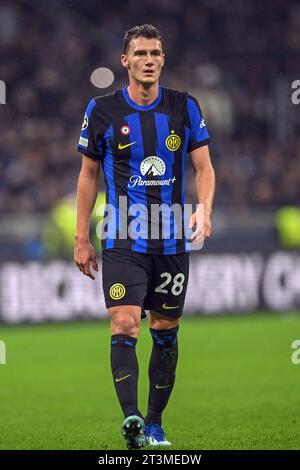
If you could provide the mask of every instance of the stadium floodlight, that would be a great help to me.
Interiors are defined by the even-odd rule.
[[[104,67],[99,67],[93,71],[90,78],[91,82],[95,87],[100,88],[107,88],[112,85],[112,84],[114,80],[114,75],[112,71],[108,68]]]

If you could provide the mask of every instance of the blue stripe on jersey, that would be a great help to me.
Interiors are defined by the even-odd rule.
[[[173,173],[174,153],[167,148],[165,143],[167,138],[170,134],[169,123],[169,118],[167,115],[159,113],[154,113],[156,129],[158,139],[156,152],[158,157],[165,161],[164,156],[167,156],[167,161],[171,162],[166,164],[166,171],[162,178],[165,179],[173,178]],[[170,225],[169,230],[166,231],[163,223],[164,253],[165,254],[176,254],[176,239],[174,239],[174,214],[166,210],[162,205],[162,220],[170,220]],[[172,192],[174,183],[170,182],[170,185],[161,185],[161,203],[166,204],[170,207],[172,203]],[[170,239],[165,239],[166,234]]]
[[[141,179],[145,181],[146,177],[140,174],[140,165],[145,157],[142,136],[141,122],[140,121],[139,113],[133,113],[125,117],[125,121],[128,125],[130,129],[130,142],[135,142],[135,144],[131,146],[131,158],[129,161],[131,175],[140,175]],[[140,186],[136,185],[132,188],[127,187],[127,191],[130,207],[134,204],[141,204],[145,207],[147,207],[147,197],[146,186],[142,185]],[[148,219],[143,217],[144,227],[141,227],[141,237],[145,238],[139,238],[136,240],[132,240],[132,250],[142,253],[147,253],[147,239],[144,230],[145,228],[148,232]]]
[[[187,99],[188,111],[189,115],[191,124],[191,138],[198,143],[209,138],[209,135],[206,126],[197,106],[193,100],[189,98]],[[202,119],[203,121],[203,126],[202,123]]]
[[[190,131],[191,130],[186,127],[185,128],[185,139],[184,146],[182,150],[182,207],[184,212],[183,213],[183,235],[185,247],[186,252],[190,252],[190,243],[188,243],[187,238],[188,231],[189,221],[185,213],[184,206],[186,201],[185,186],[185,167],[186,163],[187,149],[189,141]]]
[[[103,169],[106,181],[106,186],[108,190],[108,203],[114,207],[116,211],[116,221],[113,217],[109,219],[107,230],[109,235],[107,236],[105,246],[108,249],[114,247],[114,243],[118,227],[119,215],[118,205],[116,199],[115,183],[114,179],[113,162],[113,153],[109,141],[111,139],[113,139],[113,128],[111,125],[104,135],[104,141],[108,142],[103,163]]]

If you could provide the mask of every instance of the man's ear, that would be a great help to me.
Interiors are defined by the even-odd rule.
[[[121,63],[123,67],[129,69],[130,67],[128,63],[127,55],[123,54],[121,56]]]

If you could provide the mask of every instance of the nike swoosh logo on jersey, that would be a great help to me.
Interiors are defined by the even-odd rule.
[[[127,379],[125,378],[131,377],[131,375],[127,375],[125,376],[120,378],[116,378],[115,381],[117,383],[121,381]]]
[[[120,143],[118,145],[118,149],[121,150],[130,146],[136,143],[137,142],[131,142],[131,143],[123,145]]]
[[[167,385],[163,386],[156,384],[156,389],[159,389],[168,388],[172,385]]]
[[[180,306],[167,306],[167,305],[165,302],[162,306],[163,309],[176,309]]]

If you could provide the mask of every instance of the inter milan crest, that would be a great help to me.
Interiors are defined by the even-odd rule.
[[[173,132],[175,131],[173,130],[172,130],[170,135],[167,137],[166,142],[166,146],[169,150],[174,152],[174,151],[178,150],[181,144],[181,140],[179,136]]]
[[[125,286],[123,284],[119,283],[115,283],[110,287],[109,294],[112,299],[117,300],[123,298],[126,292]]]
[[[130,130],[129,126],[125,125],[121,127],[120,131],[122,135],[128,135],[130,134]]]

